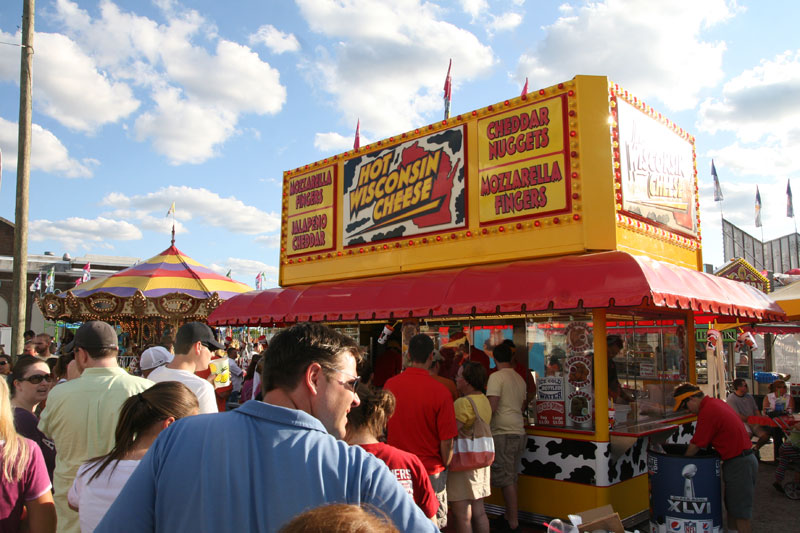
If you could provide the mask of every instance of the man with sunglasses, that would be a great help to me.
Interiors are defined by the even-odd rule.
[[[400,531],[432,532],[437,530],[382,462],[359,447],[342,442],[349,409],[361,403],[355,389],[359,382],[356,365],[361,353],[355,341],[323,325],[306,323],[293,326],[274,336],[263,359],[263,401],[248,401],[237,409],[216,415],[181,418],[161,433],[95,531],[99,533],[117,533],[122,525],[126,531],[275,531],[305,510],[333,503],[361,504],[387,514]]]
[[[73,351],[78,368],[82,371],[80,377],[54,387],[50,392],[38,426],[39,430],[54,441],[57,451],[53,485],[59,532],[80,532],[78,513],[69,508],[66,497],[79,467],[87,459],[104,455],[110,451],[115,443],[115,432],[122,404],[130,397],[149,388],[153,383],[146,379],[130,375],[117,364],[118,349],[116,332],[113,327],[103,321],[88,321],[79,328],[72,343],[64,348],[65,352]]]
[[[724,494],[725,505],[728,515],[728,530],[743,533],[750,533],[753,504],[758,467],[758,462],[753,452],[751,441],[743,423],[732,407],[720,399],[705,396],[698,386],[690,383],[684,383],[677,386],[672,393],[675,401],[674,410],[686,409],[697,416],[695,430],[685,455],[694,457],[702,448],[713,447],[722,458],[722,476],[725,487]]]
[[[223,349],[223,345],[216,340],[210,327],[200,322],[190,322],[181,326],[177,332],[174,345],[175,355],[172,361],[153,370],[148,377],[151,381],[156,382],[176,381],[185,384],[197,397],[200,408],[200,413],[218,413],[218,408],[213,385],[207,380],[194,374],[199,371],[204,371],[208,369],[214,351]]]

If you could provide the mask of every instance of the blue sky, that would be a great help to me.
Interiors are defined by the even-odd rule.
[[[277,283],[281,172],[351,148],[356,121],[361,120],[362,145],[442,118],[442,87],[449,58],[453,58],[453,115],[518,95],[527,76],[532,90],[570,79],[577,74],[607,75],[696,136],[705,263],[722,264],[719,206],[713,202],[709,166],[713,157],[725,194],[724,216],[758,237],[752,216],[756,184],[761,189],[765,238],[772,238],[794,231],[793,221],[785,216],[786,180],[800,175],[800,39],[794,26],[800,18],[800,3],[794,1],[656,0],[561,1],[537,0],[461,0],[434,2],[415,0],[238,0],[234,2],[153,0],[37,0],[35,23],[33,146],[30,198],[29,253],[120,255],[147,259],[168,247],[171,220],[163,216],[175,201],[178,248],[197,260],[252,286],[257,272],[266,271],[269,287]],[[0,43],[0,147],[3,157],[0,216],[14,220],[20,48]],[[19,43],[23,0],[0,2],[0,42]]]

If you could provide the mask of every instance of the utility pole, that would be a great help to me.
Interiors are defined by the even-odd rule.
[[[17,171],[16,205],[15,214],[13,278],[11,314],[12,338],[11,353],[15,356],[21,353],[24,346],[23,334],[25,330],[27,301],[27,252],[30,162],[32,115],[32,71],[35,0],[23,0],[22,36],[20,82],[20,94]]]

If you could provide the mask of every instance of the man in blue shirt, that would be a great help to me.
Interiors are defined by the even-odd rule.
[[[369,504],[386,513],[401,531],[437,531],[432,522],[419,509],[382,462],[360,448],[336,439],[344,437],[347,412],[360,401],[355,391],[358,381],[356,367],[359,350],[354,341],[324,326],[306,323],[293,326],[276,336],[266,352],[263,373],[264,402],[251,401],[236,410],[220,414],[195,416],[180,420],[161,433],[95,531],[117,533],[120,528],[131,531],[274,531],[303,511],[330,503]]]

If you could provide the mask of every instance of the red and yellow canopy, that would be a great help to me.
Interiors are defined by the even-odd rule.
[[[77,298],[83,298],[99,292],[104,292],[120,297],[132,297],[138,289],[149,299],[172,293],[182,293],[200,299],[209,298],[215,292],[224,300],[241,293],[250,292],[252,288],[242,283],[220,275],[189,257],[172,245],[159,255],[107,277],[88,281],[69,291]]]

